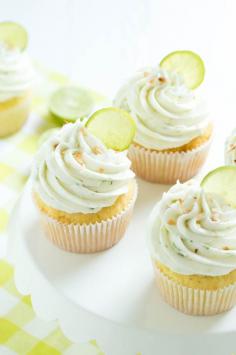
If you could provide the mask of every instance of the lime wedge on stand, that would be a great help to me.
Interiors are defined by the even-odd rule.
[[[53,115],[60,119],[64,121],[74,121],[78,119],[82,119],[87,116],[91,113],[94,107],[94,101],[92,96],[88,90],[80,88],[76,86],[66,86],[61,88],[60,88],[52,94],[49,103],[49,109]]]
[[[2,43],[8,47],[9,48],[18,49],[22,51],[27,47],[28,41],[28,36],[27,32],[24,27],[21,26],[21,25],[14,22],[0,22],[0,43]]]
[[[135,122],[131,116],[125,111],[119,108],[109,107],[96,111],[89,119],[86,124],[88,131],[98,138],[109,148],[113,149],[117,151],[122,151],[128,149],[134,138],[136,130],[136,126]]]
[[[178,73],[182,76],[186,85],[190,89],[195,89],[201,84],[204,79],[205,70],[204,63],[199,55],[191,51],[181,50],[183,51],[176,51],[169,54],[161,61],[160,66],[164,69]]]
[[[233,207],[236,208],[236,166],[223,166],[217,168],[204,177],[201,183],[202,188],[207,192],[216,194],[221,196],[228,203]]]

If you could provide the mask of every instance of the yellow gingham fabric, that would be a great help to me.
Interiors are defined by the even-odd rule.
[[[13,278],[13,268],[4,259],[6,248],[7,235],[6,230],[12,208],[22,189],[28,177],[31,162],[38,145],[38,140],[42,132],[48,129],[60,125],[47,112],[47,100],[49,95],[57,86],[68,82],[67,78],[39,67],[41,75],[39,79],[40,81],[34,102],[34,112],[31,116],[29,121],[18,134],[6,139],[0,140],[0,355],[24,354],[33,355],[57,355],[61,354],[70,355],[102,355],[95,341],[85,344],[74,344],[63,335],[56,321],[50,322],[46,322],[37,317],[32,308],[30,297],[20,295],[16,289]],[[98,102],[103,99],[96,95],[95,99]]]
[[[13,278],[13,269],[6,261],[0,260],[0,355],[7,355],[25,354],[30,355],[58,355],[62,354],[69,355],[100,355],[104,354],[99,349],[95,341],[85,344],[74,344],[63,335],[56,321],[50,322],[45,322],[36,316],[32,308],[30,297],[20,295],[16,289]]]

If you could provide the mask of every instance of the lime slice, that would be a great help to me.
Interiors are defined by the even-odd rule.
[[[45,132],[41,134],[39,139],[38,142],[38,146],[40,146],[53,135],[59,131],[59,128],[52,128],[45,131]]]
[[[207,192],[214,193],[219,195],[227,201],[232,207],[236,208],[236,166],[223,166],[217,168],[204,177],[201,183],[202,188]]]
[[[121,151],[125,150],[129,147],[132,142],[135,135],[136,129],[135,121],[132,118],[127,112],[119,108],[109,107],[96,111],[89,119],[86,124],[88,131],[98,138],[109,148],[113,149],[117,151]]]
[[[187,51],[183,50],[184,51],[177,51],[173,52],[168,55],[161,61],[160,66],[164,69],[170,71],[174,71],[182,76],[186,85],[190,89],[195,89],[201,84],[204,79],[205,69],[203,61],[199,55],[191,51]]]
[[[9,48],[16,48],[21,50],[22,51],[27,47],[28,41],[28,36],[27,32],[24,27],[23,28],[20,24],[13,22],[0,22],[0,43],[2,43],[8,47]]]
[[[54,92],[50,99],[49,104],[49,109],[52,114],[64,121],[74,121],[77,119],[81,119],[88,115],[92,112],[94,105],[93,97],[88,90],[82,89],[76,86],[66,86],[61,88]]]

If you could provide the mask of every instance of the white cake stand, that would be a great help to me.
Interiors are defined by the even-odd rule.
[[[10,222],[8,252],[10,261],[15,265],[15,277],[16,285],[21,293],[31,295],[34,309],[37,315],[47,320],[58,319],[65,334],[73,341],[86,341],[90,339],[96,339],[107,355],[135,355],[139,352],[143,355],[208,355],[212,353],[216,355],[231,355],[236,349],[236,308],[224,314],[210,317],[194,317],[181,314],[163,302],[156,287],[151,264],[146,245],[146,236],[145,227],[150,210],[168,186],[150,184],[139,180],[139,195],[132,221],[123,240],[110,250],[92,255],[82,255],[67,253],[54,246],[45,238],[39,222],[39,216],[31,198],[31,182],[29,181],[20,199],[15,208]]]

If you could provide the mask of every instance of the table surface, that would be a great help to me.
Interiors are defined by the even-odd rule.
[[[1,196],[0,203],[0,354],[9,355],[22,355],[26,354],[35,355],[58,355],[62,354],[71,355],[103,355],[95,340],[91,339],[89,343],[72,342],[62,332],[57,321],[47,322],[36,315],[33,309],[30,297],[22,295],[17,291],[14,280],[14,274],[13,269],[5,259],[8,236],[8,223],[12,210],[22,191],[28,178],[31,164],[33,156],[38,146],[38,139],[44,131],[59,124],[48,113],[45,103],[50,92],[60,85],[69,81],[68,79],[56,72],[48,71],[45,67],[41,66],[41,70],[37,72],[41,79],[39,87],[35,92],[35,99],[33,102],[33,111],[27,123],[20,132],[6,139],[0,140],[0,192]],[[99,105],[101,98],[97,93],[91,92],[94,97],[94,101]]]

